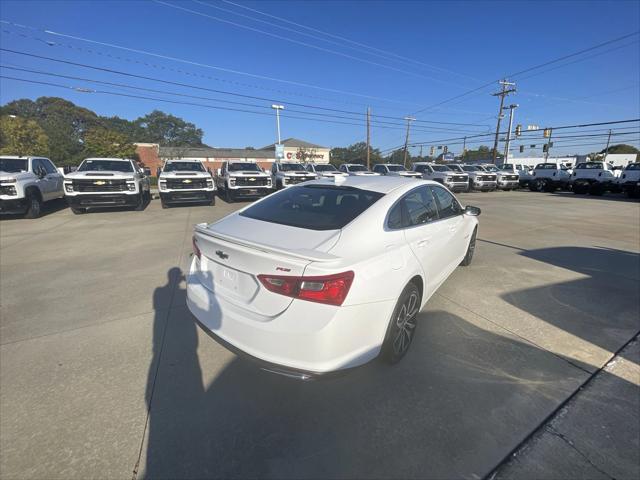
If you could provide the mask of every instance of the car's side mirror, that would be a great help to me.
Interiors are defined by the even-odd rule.
[[[146,168],[143,168],[144,175],[149,176],[151,176],[151,172],[150,168],[144,167]]]
[[[466,215],[475,216],[479,216],[481,213],[481,209],[477,207],[468,205],[467,207],[466,205],[464,212]]]

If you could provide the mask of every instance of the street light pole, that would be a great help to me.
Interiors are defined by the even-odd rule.
[[[276,110],[276,116],[277,136],[277,143],[280,144],[281,142],[280,126],[279,111],[284,109],[285,107],[282,105],[271,104],[271,108],[272,108]]]

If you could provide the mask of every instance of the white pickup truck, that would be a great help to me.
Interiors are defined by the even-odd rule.
[[[48,158],[38,157],[0,156],[0,214],[24,214],[25,218],[36,218],[40,216],[44,202],[64,197],[63,176],[58,171],[53,163]]]
[[[568,188],[571,176],[569,169],[564,165],[557,163],[541,163],[536,165],[532,173],[533,178],[529,183],[529,189],[532,191],[537,191],[552,192],[558,189],[564,189]]]
[[[422,178],[436,181],[446,186],[452,191],[457,192],[464,192],[469,191],[469,177],[468,173],[449,168],[449,166],[440,164],[434,164],[426,162],[415,162],[412,166],[412,170],[417,173],[421,174]]]
[[[618,177],[622,171],[616,169],[610,164],[606,162],[582,162],[577,164],[570,179],[574,194],[583,194],[588,193],[592,195],[601,195],[608,191],[618,191]]]
[[[245,160],[230,160],[223,163],[221,168],[217,170],[216,181],[217,188],[220,193],[224,192],[224,197],[227,202],[232,202],[240,198],[259,198],[267,195],[271,193],[273,187],[271,175],[263,170],[257,163]]]
[[[507,191],[517,189],[519,186],[519,174],[505,171],[492,164],[483,164],[482,166],[485,171],[496,175],[497,185],[497,189]]]
[[[364,165],[358,164],[348,163],[344,163],[339,166],[339,171],[343,172],[351,176],[362,176],[373,175],[377,176],[381,174],[369,171]]]
[[[274,162],[271,169],[272,183],[277,190],[311,180],[315,180],[317,177],[316,173],[308,172],[303,165],[297,162]]]
[[[378,173],[385,176],[396,176],[410,178],[423,178],[421,173],[408,170],[402,165],[398,164],[376,164],[373,169],[373,173]]]
[[[625,192],[628,197],[632,198],[636,198],[640,197],[640,163],[630,163],[625,167],[617,181],[619,189]]]
[[[177,159],[175,160],[167,160],[160,171],[158,177],[158,187],[162,208],[168,208],[170,205],[184,203],[207,203],[210,205],[215,205],[215,197],[216,191],[213,178],[200,161],[196,159]]]
[[[469,182],[470,190],[491,191],[495,191],[497,187],[497,174],[485,171],[480,165],[462,165],[461,167],[469,176]]]
[[[144,210],[150,199],[150,184],[148,175],[134,160],[118,158],[86,158],[80,165],[76,171],[65,176],[64,180],[65,196],[72,211],[76,214],[85,213],[88,209],[110,207],[132,207],[136,210]]]
[[[520,187],[524,187],[528,186],[530,181],[533,180],[533,168],[527,165],[520,164],[514,163],[505,163],[497,166],[498,169],[505,172],[518,174],[518,182]]]
[[[308,163],[306,166],[306,170],[317,175],[317,177],[331,178],[340,177],[346,177],[349,175],[347,173],[341,172],[332,164],[324,164]]]

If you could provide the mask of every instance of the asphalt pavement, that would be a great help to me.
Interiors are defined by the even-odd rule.
[[[519,192],[460,194],[463,202],[481,207],[479,238],[473,265],[455,271],[422,311],[414,344],[403,362],[391,367],[376,361],[340,379],[306,383],[262,372],[224,349],[197,328],[185,305],[184,274],[190,261],[192,225],[220,218],[244,204],[163,208],[154,199],[144,212],[108,211],[77,215],[61,207],[36,220],[1,219],[0,229],[0,478],[83,478],[483,478],[498,470],[503,478],[517,478],[518,470],[506,470],[513,452],[524,447],[582,385],[588,384],[640,330],[640,203],[617,198]],[[606,374],[620,384],[622,395],[638,395],[640,379],[613,369]],[[628,466],[636,462],[622,447],[617,450]],[[593,434],[588,428],[570,433],[580,439]],[[627,423],[624,434],[634,439],[633,422]],[[615,478],[635,473],[630,466]],[[636,356],[626,360],[637,366]]]

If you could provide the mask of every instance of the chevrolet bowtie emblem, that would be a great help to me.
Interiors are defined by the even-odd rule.
[[[249,178],[248,180],[252,182],[254,182],[257,180],[254,178]]]
[[[95,186],[96,185],[100,185],[98,186],[104,185],[108,182],[102,180],[98,180],[93,182]]]
[[[192,183],[192,180],[188,179],[183,180],[183,183],[188,183],[186,184]]]

